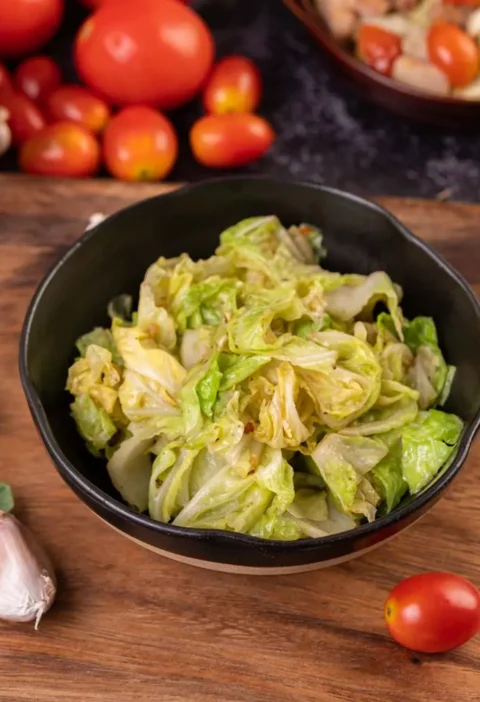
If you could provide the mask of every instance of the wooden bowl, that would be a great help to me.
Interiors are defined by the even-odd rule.
[[[457,128],[478,128],[480,124],[480,101],[472,101],[451,97],[439,97],[431,95],[382,75],[375,71],[359,60],[334,38],[322,18],[316,10],[312,0],[284,0],[285,5],[293,12],[314,36],[322,48],[354,87],[361,95],[398,114],[407,118],[442,127]]]

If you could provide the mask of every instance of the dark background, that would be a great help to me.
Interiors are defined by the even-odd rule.
[[[447,188],[449,197],[480,202],[480,124],[478,132],[453,132],[411,123],[361,99],[350,91],[303,27],[279,0],[197,0],[192,4],[206,19],[215,36],[218,56],[233,53],[245,53],[257,62],[264,76],[265,92],[260,110],[273,124],[278,135],[276,144],[265,158],[241,171],[290,176],[324,183],[367,195],[385,194],[420,197],[435,197]],[[188,148],[188,130],[201,111],[199,103],[193,103],[170,114],[179,133],[181,148],[177,165],[170,176],[171,180],[197,180],[212,176],[213,172],[205,169],[194,162]],[[73,37],[86,12],[77,0],[67,0],[67,15],[60,33],[45,50],[61,62],[67,81],[75,80],[71,55]],[[11,155],[0,161],[0,170],[15,170],[15,157]]]

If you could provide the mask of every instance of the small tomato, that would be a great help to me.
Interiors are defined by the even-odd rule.
[[[270,124],[264,118],[248,113],[231,113],[233,114],[209,115],[198,120],[193,126],[190,132],[190,144],[195,157],[200,164],[215,168],[229,168],[244,165],[261,157],[270,147],[275,139],[275,134]]]
[[[437,653],[452,650],[466,643],[480,630],[480,593],[471,582],[460,576],[451,573],[439,572],[430,572],[408,578],[397,585],[390,594],[385,603],[385,616],[388,630],[392,637],[401,645],[412,650],[427,653]]]
[[[47,127],[23,145],[20,152],[19,163],[22,170],[31,174],[50,176],[75,177],[86,177],[94,175],[100,166],[100,146],[90,131],[82,126],[71,122],[60,122]]]
[[[357,34],[357,49],[359,57],[366,63],[378,72],[388,76],[391,75],[392,67],[394,60],[401,54],[402,48],[402,42],[401,37],[382,28],[372,25],[365,24],[360,25]]]
[[[140,180],[157,181],[165,178],[172,168],[176,160],[178,149],[177,137],[174,128],[167,118],[152,108],[137,106],[132,106],[124,109],[112,118],[105,129],[103,143],[103,151],[105,164],[109,172],[116,178],[132,181]]]
[[[254,112],[260,101],[262,89],[262,79],[259,71],[251,60],[242,56],[229,56],[220,61],[214,68],[203,94],[203,103],[206,111],[213,114],[219,114],[233,112]]]
[[[19,90],[32,100],[41,103],[60,85],[62,79],[61,72],[57,64],[53,60],[46,56],[38,56],[23,61],[18,67],[14,75],[15,83]]]
[[[56,89],[49,97],[46,103],[46,112],[51,121],[71,121],[82,125],[95,133],[102,132],[110,116],[110,110],[107,104],[86,88],[74,85],[63,85]]]
[[[17,147],[44,129],[46,122],[43,115],[34,102],[21,93],[13,91],[11,92],[4,92],[0,97],[0,105],[6,108],[9,113],[8,123],[12,133],[12,138],[13,144]]]
[[[0,96],[6,92],[11,93],[13,90],[12,81],[9,73],[6,67],[0,62]]]
[[[477,44],[468,34],[454,24],[442,22],[432,25],[427,38],[429,57],[431,61],[446,74],[452,87],[464,87],[474,80],[479,70],[479,58]]]

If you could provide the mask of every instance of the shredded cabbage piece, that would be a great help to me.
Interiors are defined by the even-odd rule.
[[[159,521],[182,527],[226,530],[279,541],[321,537],[355,528],[395,509],[405,497],[423,491],[452,459],[464,426],[460,418],[437,409],[446,402],[456,374],[442,354],[434,321],[426,316],[407,320],[401,309],[402,290],[381,270],[367,275],[341,274],[323,269],[318,259],[325,254],[320,229],[307,224],[285,228],[275,215],[247,219],[222,232],[215,256],[194,262],[186,253],[174,259],[160,258],[149,267],[139,290],[137,310],[132,310],[130,295],[120,295],[107,307],[112,324],[81,335],[76,345],[79,356],[68,370],[67,389],[74,397],[70,410],[81,436],[92,454],[105,459],[112,484],[130,507]]]

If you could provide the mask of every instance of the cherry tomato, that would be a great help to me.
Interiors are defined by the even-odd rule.
[[[140,180],[157,181],[163,179],[170,171],[176,160],[178,148],[177,137],[173,127],[168,119],[163,115],[151,108],[139,106],[132,106],[124,109],[111,119],[107,126],[104,134],[103,147],[104,159],[106,167],[113,176],[120,179],[133,181]]]
[[[61,122],[48,126],[38,134],[23,145],[20,152],[19,163],[21,169],[28,173],[37,175],[71,177],[87,177],[95,174],[100,164],[100,146],[90,131],[80,125],[69,122]]]
[[[462,87],[472,82],[477,75],[479,67],[479,61],[478,50],[474,40],[469,35],[454,24],[439,23],[432,26],[428,35],[428,48],[430,60],[447,75],[452,87]]]
[[[95,9],[103,5],[108,1],[109,2],[121,2],[124,0],[81,0],[79,1],[88,8],[93,9]],[[191,1],[189,0],[179,0],[179,1],[185,3],[183,4],[187,4]]]
[[[203,165],[216,168],[227,168],[244,165],[261,157],[270,147],[274,141],[275,135],[271,125],[265,120],[259,116],[247,113],[233,113],[220,115],[209,115],[202,118],[193,125],[190,134],[190,142],[195,158]]]
[[[14,76],[16,84],[19,90],[32,100],[41,103],[60,85],[62,78],[60,70],[58,66],[53,60],[46,56],[37,56],[22,62],[18,67]]]
[[[393,33],[376,26],[365,24],[361,24],[357,34],[357,48],[359,56],[363,61],[378,72],[388,76],[391,75],[393,61],[400,55],[402,50],[401,37]]]
[[[12,91],[3,93],[0,97],[0,105],[6,108],[10,114],[7,121],[11,129],[13,145],[18,147],[26,141],[44,129],[46,122],[43,115],[34,102],[21,93]]]
[[[177,0],[137,0],[130,2],[108,2],[97,10],[82,26],[77,36],[75,50],[77,69],[84,82],[104,96],[110,103],[121,105],[140,103],[169,109],[188,101],[200,90],[210,70],[214,52],[213,40],[209,29],[197,14]]]
[[[60,25],[64,8],[64,0],[1,0],[0,5],[0,56],[8,58],[17,58],[37,50],[53,37]]]
[[[203,102],[206,112],[217,114],[232,112],[254,112],[258,106],[262,90],[262,81],[260,73],[253,62],[248,58],[240,56],[231,56],[223,59],[215,66],[205,89],[203,97]]]
[[[385,615],[388,629],[393,638],[399,643],[409,649],[426,653],[444,652],[463,645],[480,631],[480,593],[471,582],[457,575],[441,572],[432,572],[411,577],[398,584],[391,592],[385,604]]]
[[[0,96],[6,92],[11,93],[13,90],[12,81],[9,73],[6,67],[0,62]]]
[[[81,124],[95,133],[102,132],[110,116],[110,111],[108,105],[89,90],[80,86],[72,85],[63,85],[56,89],[49,97],[46,102],[46,112],[51,121],[70,121]]]

